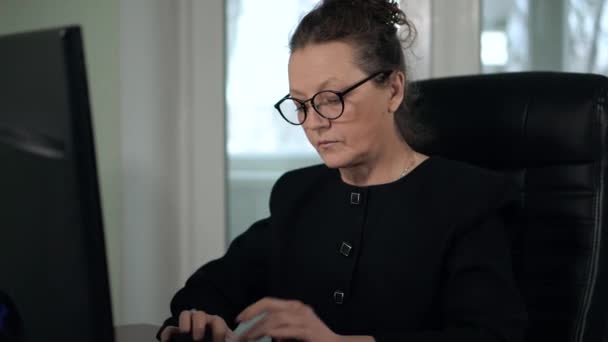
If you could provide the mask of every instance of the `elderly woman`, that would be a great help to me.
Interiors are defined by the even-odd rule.
[[[392,0],[325,0],[301,20],[290,41],[289,93],[274,106],[284,119],[294,125],[300,125],[325,164],[288,172],[275,183],[270,200],[270,217],[255,223],[232,243],[226,255],[201,267],[175,296],[171,304],[172,315],[159,331],[162,342],[179,332],[191,334],[195,340],[210,332],[214,342],[233,339],[232,330],[238,322],[247,321],[261,314],[265,315],[238,338],[241,342],[267,336],[273,339],[322,342],[355,341],[510,341],[523,341],[526,316],[513,276],[508,244],[500,214],[516,192],[498,174],[436,156],[427,156],[414,150],[411,142],[417,137],[403,98],[408,95],[405,58],[396,27],[401,24],[413,37],[414,29]]]

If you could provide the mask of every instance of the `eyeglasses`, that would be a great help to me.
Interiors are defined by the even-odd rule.
[[[288,94],[276,103],[274,106],[285,120],[292,125],[302,125],[307,117],[308,111],[306,103],[310,102],[315,111],[322,117],[331,120],[337,119],[344,113],[344,96],[351,91],[362,85],[368,81],[375,78],[380,75],[386,76],[392,72],[391,70],[387,70],[374,73],[342,91],[324,90],[317,93],[308,100],[299,100],[292,97]]]

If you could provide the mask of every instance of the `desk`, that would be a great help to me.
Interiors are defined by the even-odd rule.
[[[157,342],[155,337],[158,330],[159,326],[152,325],[146,324],[133,324],[131,325],[127,325],[119,326],[115,327],[115,342]]]

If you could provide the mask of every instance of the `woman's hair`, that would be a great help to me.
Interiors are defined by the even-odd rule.
[[[403,139],[409,144],[413,144],[418,137],[417,128],[422,126],[414,118],[407,105],[405,98],[413,95],[409,93],[407,68],[404,53],[404,49],[410,48],[416,37],[417,30],[397,4],[398,0],[323,0],[315,8],[302,18],[290,39],[289,48],[293,52],[310,44],[338,41],[348,42],[355,49],[355,63],[365,72],[369,74],[386,70],[395,70],[403,72],[406,76],[404,100],[394,115],[396,125]],[[375,80],[379,83],[386,82],[386,76]],[[398,29],[400,25],[403,29],[401,37]]]

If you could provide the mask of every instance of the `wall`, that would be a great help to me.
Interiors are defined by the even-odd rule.
[[[121,119],[119,103],[120,93],[119,70],[119,27],[118,22],[119,0],[106,0],[102,1],[90,0],[0,0],[0,34],[52,27],[71,24],[80,24],[83,29],[93,116],[100,182],[106,233],[106,241],[115,318],[120,321],[120,316],[115,313],[120,301],[119,285],[121,281],[121,250],[120,246],[123,215],[121,141]]]
[[[122,0],[120,8],[120,46],[122,129],[125,207],[123,237],[123,261],[121,291],[122,296],[121,309],[122,323],[160,323],[169,313],[169,302],[173,294],[196,269],[206,262],[221,256],[225,247],[225,190],[224,83],[223,52],[224,40],[223,1],[219,0]]]
[[[121,286],[122,302],[120,307],[123,323],[158,322],[163,311],[167,315],[172,281],[176,277],[174,257],[178,248],[176,235],[171,233],[176,227],[177,212],[174,187],[177,180],[175,169],[177,148],[175,139],[176,131],[176,113],[177,58],[176,54],[177,42],[175,2],[167,1],[129,0],[120,3],[120,38],[121,94],[124,183],[124,222],[122,246],[123,252],[123,273]]]
[[[225,248],[225,216],[224,57],[224,1],[165,0],[0,0],[0,34],[79,23],[83,28],[98,158],[115,324],[144,323],[159,324],[168,314],[169,299],[189,275],[206,262],[221,255]]]

